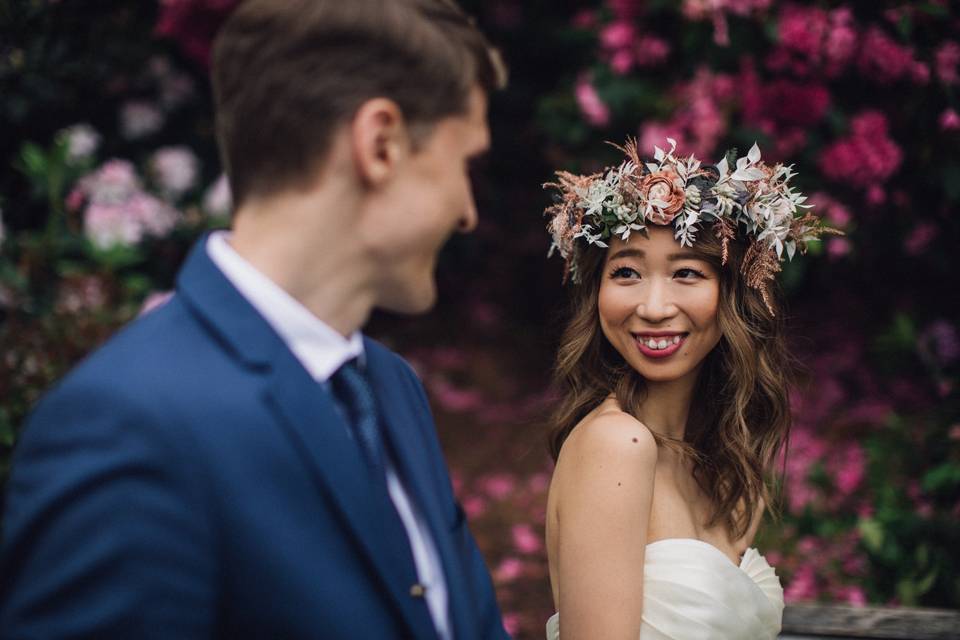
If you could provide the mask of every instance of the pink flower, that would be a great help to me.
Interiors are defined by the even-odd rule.
[[[866,456],[861,446],[852,441],[843,448],[833,452],[826,465],[828,472],[834,475],[834,484],[841,497],[849,496],[858,488],[863,479],[865,474]]]
[[[857,607],[861,607],[866,605],[867,601],[865,593],[859,586],[852,585],[848,585],[841,588],[835,595],[840,601],[845,602],[849,605]]]
[[[578,81],[575,88],[575,96],[582,113],[586,119],[588,123],[596,127],[606,126],[610,120],[610,114],[609,109],[603,101],[587,76],[582,76]]]
[[[629,72],[634,63],[634,57],[632,52],[627,49],[621,49],[613,54],[610,60],[610,66],[613,71],[620,75],[623,75]]]
[[[163,236],[170,232],[179,220],[179,212],[158,199],[142,190],[140,180],[129,161],[113,159],[104,164],[95,172],[81,179],[76,189],[87,199],[88,203],[84,216],[84,233],[97,248],[106,249],[117,245],[131,246],[140,242],[146,235]],[[80,197],[71,194],[70,199],[76,203]]]
[[[889,84],[905,78],[912,77],[916,80],[918,72],[912,49],[897,43],[878,27],[874,26],[867,31],[861,44],[858,62],[858,68],[863,76],[880,84]]]
[[[838,259],[848,255],[851,250],[851,243],[845,238],[830,238],[827,244],[827,254],[832,259]]]
[[[58,136],[66,142],[68,159],[73,162],[79,162],[91,158],[99,146],[101,139],[99,133],[88,124],[84,123],[80,123],[61,130]]]
[[[540,538],[528,524],[519,524],[513,526],[511,530],[514,547],[520,552],[526,554],[537,553],[542,550],[543,546]]]
[[[610,50],[614,50],[628,48],[633,44],[636,33],[634,27],[629,22],[619,21],[610,24],[603,29],[600,34],[600,42],[603,47]]]
[[[944,85],[950,86],[960,83],[960,73],[958,73],[958,65],[960,65],[960,44],[954,41],[947,41],[938,48],[935,55],[935,62],[937,75]]]
[[[67,278],[63,281],[59,290],[56,306],[59,311],[74,314],[102,307],[107,301],[107,296],[102,279],[96,276],[79,276]]]
[[[512,636],[514,636],[520,632],[521,628],[521,618],[519,614],[515,613],[504,613],[502,616],[502,620],[505,631]]]
[[[468,519],[472,519],[480,517],[487,511],[488,505],[487,500],[481,496],[475,495],[471,495],[463,499],[462,506],[464,512]]]
[[[887,135],[887,119],[880,111],[865,111],[853,119],[851,127],[853,135],[835,142],[822,151],[819,162],[822,173],[828,178],[837,182],[846,182],[852,186],[866,189],[884,182],[899,168],[902,160],[902,152],[898,145]]]
[[[784,599],[788,602],[793,602],[815,600],[819,594],[819,590],[816,583],[816,577],[814,569],[810,564],[803,564],[796,572],[784,591]]]
[[[229,216],[232,209],[232,195],[228,180],[225,174],[221,174],[218,178],[207,190],[204,195],[203,202],[203,209],[208,215],[220,217],[224,217]]]
[[[156,35],[176,40],[185,53],[199,63],[205,66],[209,63],[211,44],[218,28],[240,0],[161,0],[157,24],[154,29]]]
[[[937,228],[933,223],[927,222],[921,222],[916,225],[904,241],[904,249],[908,255],[917,256],[924,252],[937,235]]]
[[[495,500],[502,500],[515,491],[516,483],[514,477],[504,473],[497,473],[488,475],[481,479],[478,484],[481,490],[487,495]]]
[[[665,61],[669,55],[671,49],[669,43],[665,40],[656,36],[650,35],[643,35],[638,39],[634,49],[635,61],[640,66],[655,66]]]
[[[946,131],[953,131],[960,130],[960,116],[954,109],[948,108],[940,115],[938,122],[941,130]]]
[[[172,298],[174,293],[173,291],[154,291],[146,298],[142,305],[138,315],[144,315],[162,306]]]
[[[151,103],[144,101],[130,101],[122,106],[120,116],[120,126],[123,137],[129,140],[134,140],[142,138],[157,132],[162,126],[165,119],[163,113]]]
[[[161,192],[174,201],[195,186],[198,177],[199,165],[197,157],[189,148],[182,146],[160,148],[156,151],[149,161],[150,170]]]
[[[852,216],[847,207],[824,192],[815,192],[809,198],[809,203],[814,205],[816,211],[825,217],[833,226],[843,228],[847,226],[852,220]]]
[[[483,405],[483,396],[479,391],[471,389],[460,389],[441,379],[435,379],[430,385],[430,389],[437,402],[447,411],[458,413],[476,410]]]
[[[507,557],[500,563],[494,571],[494,576],[498,582],[512,582],[522,575],[524,568],[524,564],[521,559],[514,557]]]

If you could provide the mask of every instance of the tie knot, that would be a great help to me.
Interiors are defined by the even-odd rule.
[[[355,358],[341,366],[331,379],[334,394],[348,415],[349,422],[368,460],[376,467],[380,468],[382,464],[382,449],[376,400],[371,386],[365,374]]]

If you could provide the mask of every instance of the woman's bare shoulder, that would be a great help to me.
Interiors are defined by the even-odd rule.
[[[590,465],[598,461],[610,462],[623,459],[655,464],[657,457],[657,443],[651,431],[641,422],[618,407],[615,402],[605,401],[574,427],[561,449],[560,458],[565,458],[577,466],[584,463]]]

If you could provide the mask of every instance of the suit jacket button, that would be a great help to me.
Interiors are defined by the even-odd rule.
[[[410,593],[411,597],[420,598],[425,597],[426,587],[418,583],[415,583],[410,588]]]

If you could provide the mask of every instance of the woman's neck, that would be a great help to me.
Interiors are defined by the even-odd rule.
[[[673,439],[681,440],[684,438],[690,407],[699,369],[681,379],[664,382],[646,381],[646,394],[636,416],[645,426],[659,435]]]

